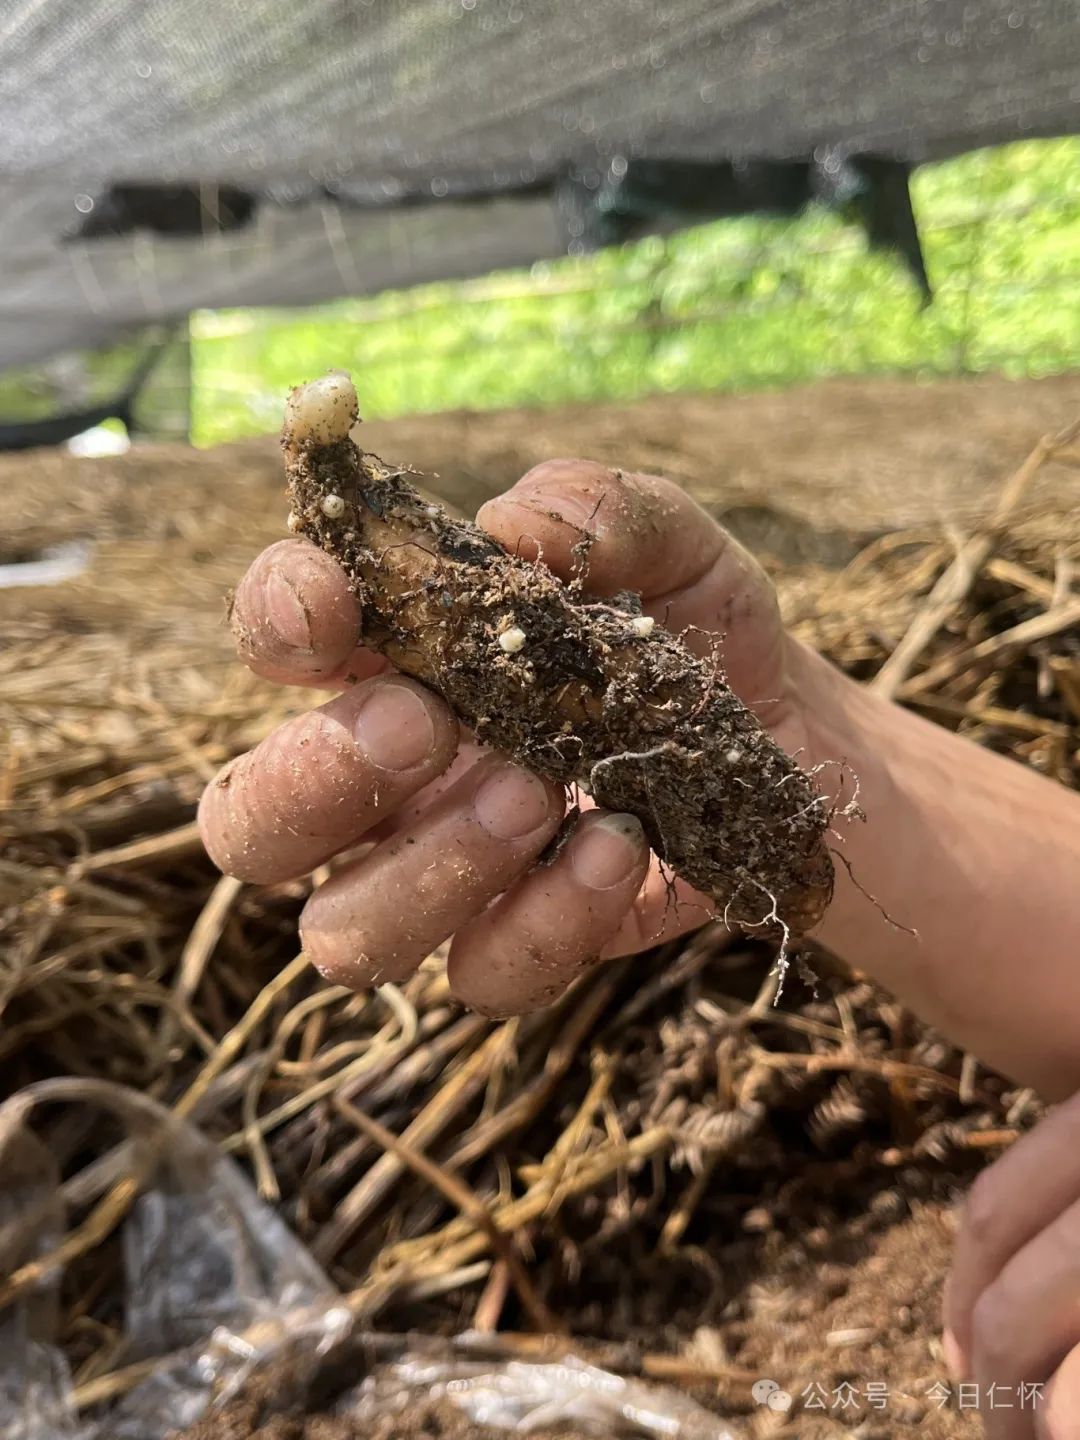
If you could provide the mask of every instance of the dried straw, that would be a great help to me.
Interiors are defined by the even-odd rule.
[[[0,592],[2,763],[0,767],[0,1063],[4,1093],[51,1073],[122,1081],[192,1117],[251,1173],[338,1281],[358,1316],[450,1326],[526,1321],[553,1330],[580,1301],[575,1321],[614,1341],[678,1314],[687,1273],[711,1275],[707,1232],[740,1226],[749,1204],[726,1190],[770,1196],[774,1214],[812,1216],[836,1191],[878,1186],[918,1160],[924,1191],[1007,1145],[1038,1107],[971,1063],[859,979],[825,971],[819,994],[774,1010],[769,954],[748,945],[724,951],[712,935],[593,973],[552,1010],[499,1026],[462,1013],[451,1003],[438,955],[404,986],[363,997],[325,986],[296,954],[296,919],[311,881],[256,888],[217,877],[198,847],[192,813],[206,776],[311,698],[277,691],[237,667],[223,620],[225,593],[258,547],[280,536],[279,474],[271,449],[198,456],[179,451],[107,463],[49,462],[32,486],[13,461],[0,476],[0,529],[12,554],[90,533],[98,544],[86,573],[49,592]],[[1076,426],[1003,460],[1004,494],[966,502],[945,526],[930,512],[903,530],[881,525],[852,540],[843,564],[769,557],[789,623],[846,669],[964,734],[1072,786],[1080,779],[1080,604],[1071,583],[1080,559]],[[143,1371],[126,1365],[116,1308],[119,1280],[113,1234],[138,1186],[114,1130],[66,1126],[60,1111],[47,1135],[68,1177],[66,1344],[86,1403],[119,1393]],[[643,1374],[694,1371],[678,1357],[644,1356]],[[34,1279],[25,1268],[0,1278],[0,1305]],[[590,1313],[573,1278],[584,1271],[603,1305]],[[685,1301],[707,1320],[700,1287]]]

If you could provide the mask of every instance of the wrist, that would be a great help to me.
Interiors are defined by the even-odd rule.
[[[897,725],[910,718],[905,712],[850,679],[825,658],[796,640],[790,640],[785,666],[790,704],[798,714],[804,768],[824,767],[821,772],[822,789],[836,798],[841,809],[858,794],[860,801],[869,791],[891,805],[897,797],[890,759]]]
[[[793,699],[802,711],[807,768],[820,767],[821,789],[833,799],[835,808],[831,846],[837,863],[834,899],[814,937],[842,958],[864,969],[870,955],[906,938],[885,916],[906,927],[916,922],[906,911],[923,862],[924,837],[933,828],[942,790],[932,776],[949,768],[954,758],[939,752],[958,743],[953,737],[852,681],[819,654],[793,640],[789,668]]]
[[[1080,1032],[1080,973],[1075,961],[1080,908],[1075,880],[1080,871],[1080,796],[859,686],[801,647],[791,661],[792,695],[804,709],[808,766],[836,760],[858,779],[858,801],[866,822],[845,823],[838,814],[830,841],[837,860],[834,900],[813,937],[849,966],[873,977],[916,1013],[981,1059],[1052,1097],[1067,1094],[1080,1083],[1076,1035]],[[841,804],[853,794],[850,779],[841,792]]]

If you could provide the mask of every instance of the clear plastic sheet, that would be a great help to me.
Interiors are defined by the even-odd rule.
[[[34,1108],[51,1102],[106,1108],[120,1119],[131,1138],[99,1172],[98,1191],[127,1170],[143,1177],[143,1187],[122,1225],[127,1350],[117,1363],[124,1366],[161,1356],[161,1366],[92,1420],[80,1422],[74,1409],[72,1379],[56,1342],[60,1272],[52,1269],[0,1314],[0,1435],[6,1440],[157,1440],[203,1416],[213,1395],[241,1382],[255,1360],[272,1352],[306,1315],[318,1315],[319,1339],[325,1337],[337,1293],[314,1260],[269,1206],[260,1200],[240,1169],[192,1126],[146,1097],[118,1086],[88,1080],[54,1080],[27,1089],[0,1106],[0,1270],[5,1275],[55,1248],[67,1227],[59,1173],[48,1148],[28,1126]]]
[[[81,1433],[71,1401],[71,1376],[63,1357],[52,1343],[57,1325],[60,1273],[50,1270],[0,1313],[0,1434],[7,1440],[72,1440]],[[0,1110],[0,1267],[6,1276],[53,1250],[62,1237],[64,1213],[60,1197],[58,1169],[48,1149],[23,1123],[30,1104],[16,1097]]]
[[[99,1081],[57,1079],[32,1086],[0,1106],[0,1271],[6,1277],[55,1250],[68,1227],[64,1194],[86,1204],[124,1174],[137,1173],[143,1186],[121,1225],[127,1350],[114,1362],[121,1367],[151,1361],[146,1376],[82,1416],[78,1411],[72,1377],[57,1342],[61,1269],[50,1265],[0,1313],[0,1435],[6,1440],[162,1440],[232,1399],[257,1368],[285,1354],[304,1385],[317,1377],[324,1359],[353,1341],[366,1345],[339,1293],[277,1214],[259,1198],[239,1168],[191,1125],[141,1094]],[[554,1363],[484,1358],[479,1337],[417,1341],[413,1348],[388,1336],[369,1349],[392,1357],[332,1405],[335,1413],[366,1420],[400,1413],[412,1400],[437,1397],[459,1406],[476,1424],[521,1434],[563,1423],[602,1437],[667,1437],[671,1440],[738,1440],[733,1430],[679,1392],[611,1374],[568,1355]],[[36,1108],[57,1102],[106,1108],[123,1122],[128,1142],[100,1160],[73,1185],[62,1186],[57,1160],[29,1124]]]
[[[728,1425],[676,1390],[618,1376],[568,1355],[556,1362],[470,1360],[467,1353],[447,1360],[405,1359],[363,1384],[344,1412],[362,1419],[392,1413],[420,1395],[443,1398],[462,1409],[476,1424],[523,1434],[566,1424],[605,1440],[621,1437],[664,1437],[668,1440],[739,1440]]]

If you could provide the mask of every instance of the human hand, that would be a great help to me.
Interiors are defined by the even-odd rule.
[[[375,842],[370,852],[345,864],[309,898],[300,923],[304,948],[323,975],[356,988],[407,977],[434,947],[452,934],[449,980],[459,999],[488,1014],[519,1013],[551,1001],[595,958],[638,951],[704,923],[712,911],[708,901],[681,884],[672,889],[650,857],[637,820],[592,810],[576,819],[569,840],[548,864],[534,864],[561,827],[566,809],[564,792],[463,737],[446,704],[357,643],[358,610],[343,573],[330,558],[304,540],[284,540],[261,554],[238,587],[231,617],[244,660],[260,675],[284,683],[344,689],[335,700],[284,725],[254,750],[230,763],[204,794],[199,813],[207,850],[225,872],[259,884],[291,879],[364,842]],[[801,671],[807,653],[785,636],[772,587],[756,562],[675,484],[578,460],[542,464],[481,511],[477,521],[509,550],[543,562],[569,580],[577,563],[572,552],[586,530],[596,538],[587,556],[586,587],[600,596],[631,588],[642,595],[645,610],[703,654],[718,649],[730,682],[784,747],[814,762]]]
[[[1057,1109],[979,1177],[968,1196],[945,1296],[945,1354],[955,1378],[974,1383],[982,1406],[987,1440],[1076,1440],[1080,1426],[1080,1094]]]

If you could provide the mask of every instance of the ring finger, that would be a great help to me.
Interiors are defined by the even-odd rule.
[[[539,778],[494,754],[481,761],[409,826],[396,831],[370,854],[338,871],[311,896],[300,919],[303,945],[314,965],[328,978],[355,989],[408,977],[425,957],[519,878],[556,834],[566,809],[563,788]]]
[[[501,1016],[524,1013],[554,1001],[601,952],[628,912],[649,868],[649,849],[640,823],[634,816],[593,810],[578,820],[569,839],[550,864],[538,866],[512,890],[456,933],[450,954],[448,971],[451,988],[459,1000],[482,1013]]]

